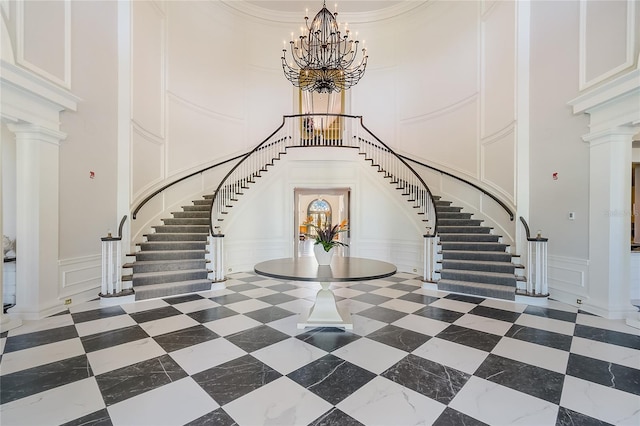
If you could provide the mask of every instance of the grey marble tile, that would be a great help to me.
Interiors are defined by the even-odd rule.
[[[186,424],[185,426],[239,426],[222,408],[220,408],[205,415]]]
[[[256,298],[259,300],[273,305],[277,305],[289,302],[297,299],[296,297],[281,293],[273,294],[267,296]]]
[[[209,299],[221,305],[226,305],[246,300],[251,299],[248,296],[237,293],[232,293],[234,294],[230,294],[219,296],[211,297]],[[233,287],[230,288],[233,289]]]
[[[73,319],[74,323],[78,323],[120,315],[127,314],[120,306],[110,306],[103,308],[81,312],[71,314]]]
[[[237,280],[242,281],[248,283],[252,282],[265,280],[265,277],[256,275],[252,275],[250,276],[249,276],[241,278],[236,278]]]
[[[107,409],[105,408],[89,414],[69,422],[65,423],[60,426],[112,426],[112,422],[108,413]]]
[[[262,288],[253,284],[246,283],[244,284],[240,284],[234,285],[229,287],[229,289],[234,291],[239,292],[256,289],[260,288]]]
[[[412,292],[420,288],[418,285],[406,284],[402,283],[399,283],[386,287],[391,289],[403,291]]]
[[[317,419],[312,422],[309,426],[364,426],[363,424],[356,420],[340,410],[334,407],[334,408],[325,413]]]
[[[165,306],[163,307],[130,314],[130,315],[138,324],[142,323],[152,321],[159,319],[165,318],[176,315],[182,315],[182,312],[172,306]]]
[[[390,323],[394,322],[407,315],[407,313],[394,310],[378,306],[374,306],[374,307],[358,312],[358,315],[384,322]]]
[[[563,334],[524,326],[518,325],[513,325],[504,336],[516,339],[549,347],[566,351],[570,349],[572,340],[572,336],[565,335]]]
[[[81,341],[86,352],[91,352],[107,348],[129,342],[146,338],[150,336],[138,325],[112,330],[81,337]]]
[[[360,291],[365,292],[371,292],[379,289],[380,287],[369,284],[363,283],[356,283],[348,286],[351,289]]]
[[[440,298],[416,293],[411,293],[398,297],[399,300],[404,300],[413,302],[417,303],[421,303],[425,305],[428,305],[440,299]]]
[[[569,357],[566,374],[576,377],[608,387],[637,395],[640,395],[640,370],[572,353]]]
[[[458,326],[453,324],[435,336],[436,337],[456,343],[461,344],[488,352],[490,352],[495,347],[502,337],[488,333]]]
[[[166,352],[171,352],[208,341],[219,337],[219,335],[203,325],[199,325],[192,327],[152,337]]]
[[[150,359],[96,376],[96,380],[103,397],[105,404],[109,406],[135,396],[172,382],[187,376],[187,373],[168,355],[164,355],[159,357]]]
[[[556,426],[611,426],[611,424],[588,416],[571,410],[561,406],[560,405],[556,422]]]
[[[328,352],[331,352],[361,338],[361,336],[343,330],[338,328],[317,328],[307,331],[296,336],[299,339]]]
[[[268,287],[270,290],[282,292],[298,289],[298,286],[288,283],[281,283],[283,284],[278,284],[271,286]]]
[[[47,344],[78,337],[78,334],[74,324],[67,326],[44,330],[15,336],[7,337],[3,353],[8,353]]]
[[[602,342],[625,347],[640,350],[640,336],[614,331],[597,328],[579,324],[575,324],[574,336]]]
[[[486,426],[486,424],[480,421],[465,414],[455,410],[449,407],[448,406],[433,424],[433,426]]]
[[[427,306],[412,313],[416,315],[429,318],[444,322],[453,323],[461,317],[465,315],[464,313],[449,310],[433,306]]]
[[[507,322],[514,322],[518,319],[521,314],[516,312],[508,311],[485,306],[478,306],[474,308],[468,313],[472,314],[485,317]]]
[[[91,367],[85,354],[74,357],[5,375],[1,376],[0,397],[0,405],[48,390],[67,384],[93,376]]]
[[[485,299],[480,297],[460,294],[456,294],[452,293],[444,297],[444,298],[452,300],[460,301],[469,303],[478,304],[482,303]]]
[[[559,404],[565,375],[535,366],[499,356],[490,353],[485,360],[476,371],[473,375],[496,383],[504,386],[533,396],[555,404]]]
[[[228,317],[236,315],[239,313],[224,306],[219,306],[211,308],[190,313],[186,314],[193,319],[201,323],[204,323]]]
[[[373,340],[396,348],[407,352],[411,352],[416,349],[430,339],[431,337],[421,333],[416,332],[392,325],[388,325],[367,335],[366,337]]]
[[[173,305],[192,301],[197,300],[204,299],[204,297],[198,294],[188,294],[186,295],[180,296],[167,298],[163,299],[167,304]]]
[[[285,318],[296,314],[290,311],[277,307],[269,307],[245,313],[244,315],[262,323],[267,323]]]
[[[351,298],[353,300],[371,304],[374,305],[378,305],[387,301],[391,300],[391,298],[374,294],[368,293],[364,293]]]
[[[338,403],[374,378],[375,374],[335,356],[330,353],[321,358],[310,363],[287,375],[292,380],[334,405]]]
[[[282,376],[281,374],[250,355],[246,355],[228,362],[192,375],[192,378],[221,406],[265,385]]]
[[[528,305],[524,312],[524,313],[543,317],[553,319],[565,321],[570,322],[575,322],[577,317],[577,313],[570,312],[549,308],[538,306],[534,306]]]
[[[432,361],[410,354],[381,374],[384,377],[430,398],[444,404],[449,404],[456,395],[459,390],[464,386],[471,376],[465,373]]]
[[[289,338],[290,336],[277,330],[265,325],[264,325],[245,330],[226,337],[227,340],[244,350],[248,352],[252,352]]]

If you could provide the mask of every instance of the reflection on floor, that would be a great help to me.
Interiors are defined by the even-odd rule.
[[[352,312],[354,329],[348,333],[337,329],[296,329],[297,314],[310,308],[320,284],[267,279],[248,272],[230,275],[227,289],[103,308],[95,301],[40,321],[26,322],[23,326],[0,335],[0,417],[3,425],[113,425],[390,425],[566,425],[640,424],[640,332],[619,321],[606,320],[550,300],[542,306],[450,294],[422,287],[416,276],[402,273],[382,280],[331,285],[341,306]]]

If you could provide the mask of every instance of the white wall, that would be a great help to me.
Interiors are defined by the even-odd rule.
[[[0,133],[2,152],[1,154],[2,162],[2,229],[3,235],[7,235],[11,240],[16,240],[16,144],[15,137],[4,124],[0,127],[1,135]]]

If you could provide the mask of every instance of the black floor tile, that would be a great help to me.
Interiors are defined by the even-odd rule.
[[[220,408],[205,415],[186,424],[185,426],[239,426],[222,408]]]
[[[113,426],[110,417],[106,408],[105,408],[69,422],[63,424],[60,426]]]
[[[167,352],[172,352],[178,350],[211,340],[219,337],[220,336],[208,328],[202,325],[198,325],[185,329],[179,330],[153,337],[154,340]]]
[[[569,356],[566,374],[591,382],[597,383],[607,387],[638,395],[640,395],[640,371],[636,369],[572,353]]]
[[[566,351],[570,349],[572,340],[572,336],[562,334],[544,330],[518,325],[513,325],[504,336],[516,339],[549,347]]]
[[[271,286],[267,287],[273,291],[284,292],[297,289],[299,287],[295,285],[288,283],[281,283],[283,284],[278,284]]]
[[[227,305],[238,302],[250,299],[248,296],[237,293],[232,293],[234,294],[230,294],[219,296],[209,298],[211,300],[221,305]]]
[[[6,340],[3,353],[8,353],[47,344],[53,343],[78,337],[78,334],[75,325],[70,325],[57,328],[45,330],[8,337]]]
[[[86,352],[91,352],[142,339],[150,337],[139,325],[132,326],[98,333],[80,338]]]
[[[495,347],[502,337],[495,335],[463,327],[457,326],[453,324],[435,336],[439,338],[478,349],[489,352]]]
[[[384,322],[389,323],[395,322],[401,318],[405,317],[408,313],[397,311],[395,310],[377,306],[358,312],[357,315],[362,316]]]
[[[465,295],[459,294],[455,294],[451,293],[444,297],[444,298],[452,300],[460,301],[474,304],[478,304],[482,303],[485,299],[480,297]]]
[[[191,376],[218,404],[222,406],[263,386],[282,376],[281,374],[250,355],[246,355],[223,364],[195,374]]]
[[[346,414],[340,410],[334,407],[334,408],[325,413],[317,419],[312,422],[309,426],[364,426],[364,425]]]
[[[251,318],[264,324],[284,318],[294,315],[297,315],[292,312],[275,306],[252,311],[244,314],[244,315]]]
[[[469,311],[470,314],[472,314],[502,321],[514,323],[518,319],[521,314],[516,312],[509,311],[483,306],[478,306]]]
[[[352,284],[347,287],[354,290],[356,290],[361,291],[367,293],[380,289],[380,287],[368,284],[362,283],[355,283],[357,284]]]
[[[570,322],[575,322],[577,317],[577,313],[574,313],[560,310],[537,306],[530,306],[525,309],[524,313],[548,318]]]
[[[189,294],[187,295],[167,298],[163,299],[166,303],[173,305],[197,300],[204,299],[204,297],[198,294]]]
[[[242,331],[226,337],[227,340],[249,353],[263,348],[286,339],[290,338],[290,336],[277,330],[265,325],[262,325],[245,331]]]
[[[126,314],[126,312],[119,306],[111,306],[98,309],[75,313],[70,314],[75,324],[109,317]]]
[[[182,312],[172,306],[167,306],[159,308],[144,311],[130,314],[130,315],[138,324],[146,322],[152,321],[169,317],[176,315],[182,315]]]
[[[387,301],[391,300],[391,298],[374,294],[366,293],[355,296],[350,299],[374,305],[378,305]]]
[[[240,284],[234,285],[229,287],[229,289],[237,292],[241,292],[251,290],[262,288],[259,286],[247,283],[244,284]]]
[[[310,363],[287,375],[292,380],[319,396],[333,405],[337,404],[374,378],[377,375],[333,355],[329,354],[321,358]]]
[[[238,312],[232,310],[224,306],[215,307],[186,314],[193,319],[201,323],[201,324],[231,316],[238,315]]]
[[[397,283],[387,287],[387,288],[397,290],[409,292],[412,292],[420,288],[420,286],[408,284],[401,283]]]
[[[461,317],[465,315],[464,313],[449,310],[433,306],[427,306],[416,311],[412,314],[433,319],[445,322],[452,323],[459,319]]]
[[[555,404],[559,404],[564,380],[564,375],[553,371],[499,356],[490,353],[473,375],[533,396]]]
[[[188,374],[168,355],[162,355],[162,356],[144,361],[115,370],[96,376],[96,381],[103,397],[105,404],[109,406],[135,396],[157,388],[188,376]]]
[[[366,337],[373,340],[396,348],[407,352],[411,352],[419,347],[432,337],[426,335],[392,325],[388,325],[367,335]]]
[[[433,426],[486,426],[486,424],[480,421],[465,414],[455,410],[449,407],[448,406],[433,424]]]
[[[337,328],[316,328],[297,335],[296,338],[328,352],[331,352],[352,342],[361,338],[360,336]]]
[[[577,412],[571,410],[561,406],[560,405],[556,422],[556,426],[611,426],[611,424],[607,423]]]
[[[266,296],[258,298],[256,299],[272,305],[277,305],[292,301],[298,298],[285,294],[281,293],[277,293]]]
[[[608,330],[582,325],[576,324],[574,331],[574,336],[602,342],[634,349],[640,350],[640,336],[631,334]]]
[[[404,300],[413,302],[417,303],[421,303],[425,305],[428,305],[440,299],[439,298],[416,293],[411,293],[398,297],[399,300]]]
[[[70,358],[40,366],[4,375],[0,377],[1,382],[0,391],[0,405],[13,401],[67,384],[93,376],[91,368],[86,355],[80,355],[75,357]]]
[[[441,403],[448,404],[453,400],[459,390],[464,386],[471,376],[465,373],[432,361],[410,354],[381,374],[384,377]]]

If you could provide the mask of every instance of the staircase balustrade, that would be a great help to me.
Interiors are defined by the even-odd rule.
[[[527,262],[527,281],[525,295],[539,297],[545,297],[549,296],[548,289],[547,266],[547,249],[548,239],[541,236],[540,230],[535,237],[531,237],[529,227],[525,219],[521,215],[520,220],[524,226],[528,243]]]
[[[122,219],[119,226],[119,236],[113,237],[110,231],[106,237],[101,238],[102,244],[102,268],[101,291],[99,297],[104,298],[111,297],[126,296],[134,293],[130,281],[123,281],[121,277],[122,263],[122,232],[123,226],[127,218],[126,214]]]

